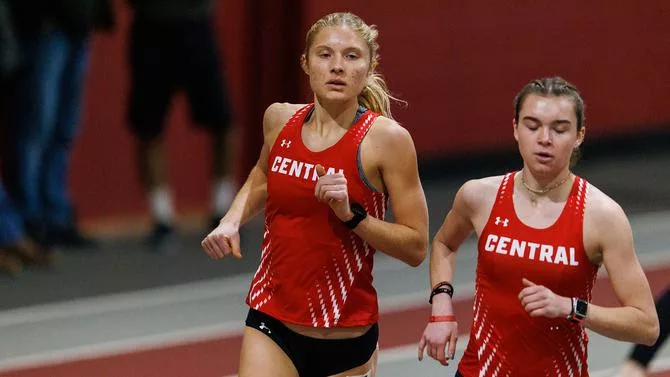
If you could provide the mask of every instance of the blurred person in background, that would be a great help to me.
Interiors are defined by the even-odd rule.
[[[193,123],[211,133],[212,141],[212,171],[211,228],[215,227],[229,206],[235,191],[233,180],[229,170],[232,152],[229,139],[232,128],[232,112],[219,53],[213,18],[217,4],[215,0],[129,0],[135,13],[129,38],[129,57],[131,86],[127,117],[131,131],[136,139],[136,154],[139,177],[147,193],[150,210],[154,225],[149,240],[153,245],[159,245],[174,233],[174,209],[173,198],[167,178],[162,136],[173,97],[179,91],[185,91]]]
[[[644,377],[648,376],[649,365],[668,338],[670,331],[670,286],[668,286],[656,301],[656,309],[660,324],[660,334],[658,339],[655,344],[651,345],[638,344],[634,345],[625,361],[618,372],[614,377]]]
[[[502,175],[467,181],[458,191],[452,206],[434,239],[430,260],[430,271],[432,315],[420,340],[419,361],[425,352],[446,366],[454,357],[459,332],[451,298],[457,251],[464,240],[474,231],[478,239],[478,254],[471,335],[455,376],[465,377],[480,376],[588,376],[586,328],[612,339],[653,344],[659,335],[659,325],[647,279],[636,255],[631,227],[622,208],[604,193],[570,171],[585,134],[584,102],[576,87],[558,76],[531,81],[519,92],[514,102],[513,134],[523,161],[522,170]],[[616,307],[603,307],[590,302],[597,271],[601,265],[607,270],[613,290],[621,305]]]
[[[14,72],[18,65],[19,61],[18,41],[17,38],[13,20],[11,10],[6,0],[0,0],[0,81],[4,84],[6,79]]]
[[[21,272],[23,265],[41,266],[44,267],[53,265],[55,255],[52,249],[43,247],[31,240],[25,232],[22,219],[15,210],[0,180],[0,271],[16,277]]]
[[[24,222],[27,233],[43,245],[59,245],[73,247],[91,246],[92,241],[81,234],[76,223],[76,215],[69,191],[68,177],[71,153],[79,128],[83,89],[89,63],[90,34],[95,30],[112,28],[112,9],[109,0],[7,0],[11,8],[17,32],[22,60],[16,83],[14,125],[12,129],[12,148],[8,164],[8,189]]]
[[[0,272],[15,276],[19,275],[24,264],[46,266],[52,265],[54,258],[53,252],[49,249],[41,247],[29,238],[25,233],[22,219],[17,213],[3,186],[2,180],[0,180]],[[7,89],[19,63],[19,55],[18,42],[10,9],[5,0],[0,0],[0,84],[2,101],[1,106],[3,114],[9,113],[8,104],[5,97],[8,93]],[[0,143],[3,149],[0,158],[0,162],[10,144],[7,142],[5,128],[1,132],[2,136]],[[4,117],[3,122],[7,121],[8,117]]]
[[[8,136],[8,132],[11,125],[12,108],[12,104],[10,100],[12,96],[12,92],[11,88],[14,81],[16,70],[19,64],[20,55],[18,45],[19,45],[11,9],[8,4],[7,0],[0,0],[0,113],[2,116],[0,119],[0,162],[7,157],[7,151],[11,144]],[[4,170],[0,170],[4,174]]]
[[[230,255],[240,258],[239,227],[265,208],[265,227],[260,263],[249,290],[246,302],[249,307],[241,349],[239,376],[374,376],[378,350],[378,297],[372,282],[373,259],[377,250],[414,267],[422,262],[427,252],[428,232],[428,211],[418,172],[416,152],[410,133],[391,118],[390,103],[392,98],[382,77],[375,71],[379,63],[377,29],[351,13],[332,13],[318,20],[308,31],[301,66],[313,92],[313,104],[274,103],[267,108],[263,122],[264,142],[257,162],[220,225],[203,240],[202,245],[210,257],[217,259]],[[384,220],[389,200],[393,210],[393,222]]]

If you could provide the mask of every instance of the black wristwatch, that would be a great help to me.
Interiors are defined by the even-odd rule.
[[[572,308],[571,312],[568,316],[567,319],[572,322],[577,324],[581,324],[585,319],[587,314],[588,308],[588,302],[584,300],[574,297],[571,298],[572,304]]]
[[[351,229],[355,229],[361,221],[367,217],[367,213],[365,209],[359,204],[354,202],[350,204],[350,209],[353,214],[353,218],[347,221],[343,221],[343,223],[347,228]]]

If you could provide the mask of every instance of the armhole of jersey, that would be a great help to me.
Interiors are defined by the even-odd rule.
[[[509,186],[510,180],[512,183],[512,192],[514,179],[516,172],[508,172],[502,179],[497,191],[495,201],[494,201],[489,214],[482,230],[483,231],[489,223],[494,216],[499,206],[503,205],[506,199],[506,195],[509,190]],[[514,207],[512,202],[512,209],[515,211]],[[510,196],[513,192],[509,194]]]
[[[357,146],[356,159],[356,163],[359,177],[366,187],[372,191],[376,193],[386,194],[376,188],[375,188],[366,175],[363,168],[361,156],[361,148],[363,141],[367,135],[378,116],[371,112],[366,113],[361,118],[365,117],[364,122],[369,122],[369,125],[363,125],[363,127],[367,127],[364,131],[364,133],[360,141]]]
[[[578,184],[577,193],[575,197],[575,212],[576,210],[578,219],[579,227],[582,250],[586,253],[586,246],[584,238],[585,232],[584,233],[585,221],[585,212],[588,189],[589,189],[589,183],[584,179],[580,177],[576,177],[579,181]]]

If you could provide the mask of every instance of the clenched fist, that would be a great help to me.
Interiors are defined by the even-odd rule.
[[[548,288],[534,283],[524,278],[523,277],[522,282],[525,287],[520,292],[518,297],[522,305],[531,317],[549,317],[547,318],[567,317],[571,311],[571,299],[566,297],[560,296],[556,294]]]
[[[240,247],[239,227],[229,222],[221,221],[221,223],[211,232],[205,237],[201,243],[207,254],[213,259],[221,259],[231,254],[238,259],[242,258]]]
[[[335,173],[326,175],[325,168],[318,163],[315,168],[319,178],[315,187],[314,193],[318,200],[328,204],[338,218],[342,221],[347,221],[354,217],[350,208],[347,185],[347,181],[343,173]]]

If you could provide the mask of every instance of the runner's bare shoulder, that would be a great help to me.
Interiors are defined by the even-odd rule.
[[[470,213],[478,213],[482,211],[490,210],[492,206],[500,186],[504,177],[502,174],[498,176],[492,176],[476,179],[472,179],[465,182],[459,190],[457,195],[462,203],[460,204],[465,206]]]
[[[273,145],[276,138],[279,133],[293,114],[306,105],[302,104],[280,103],[273,103],[265,111],[263,119],[263,132],[265,141],[268,146]]]

